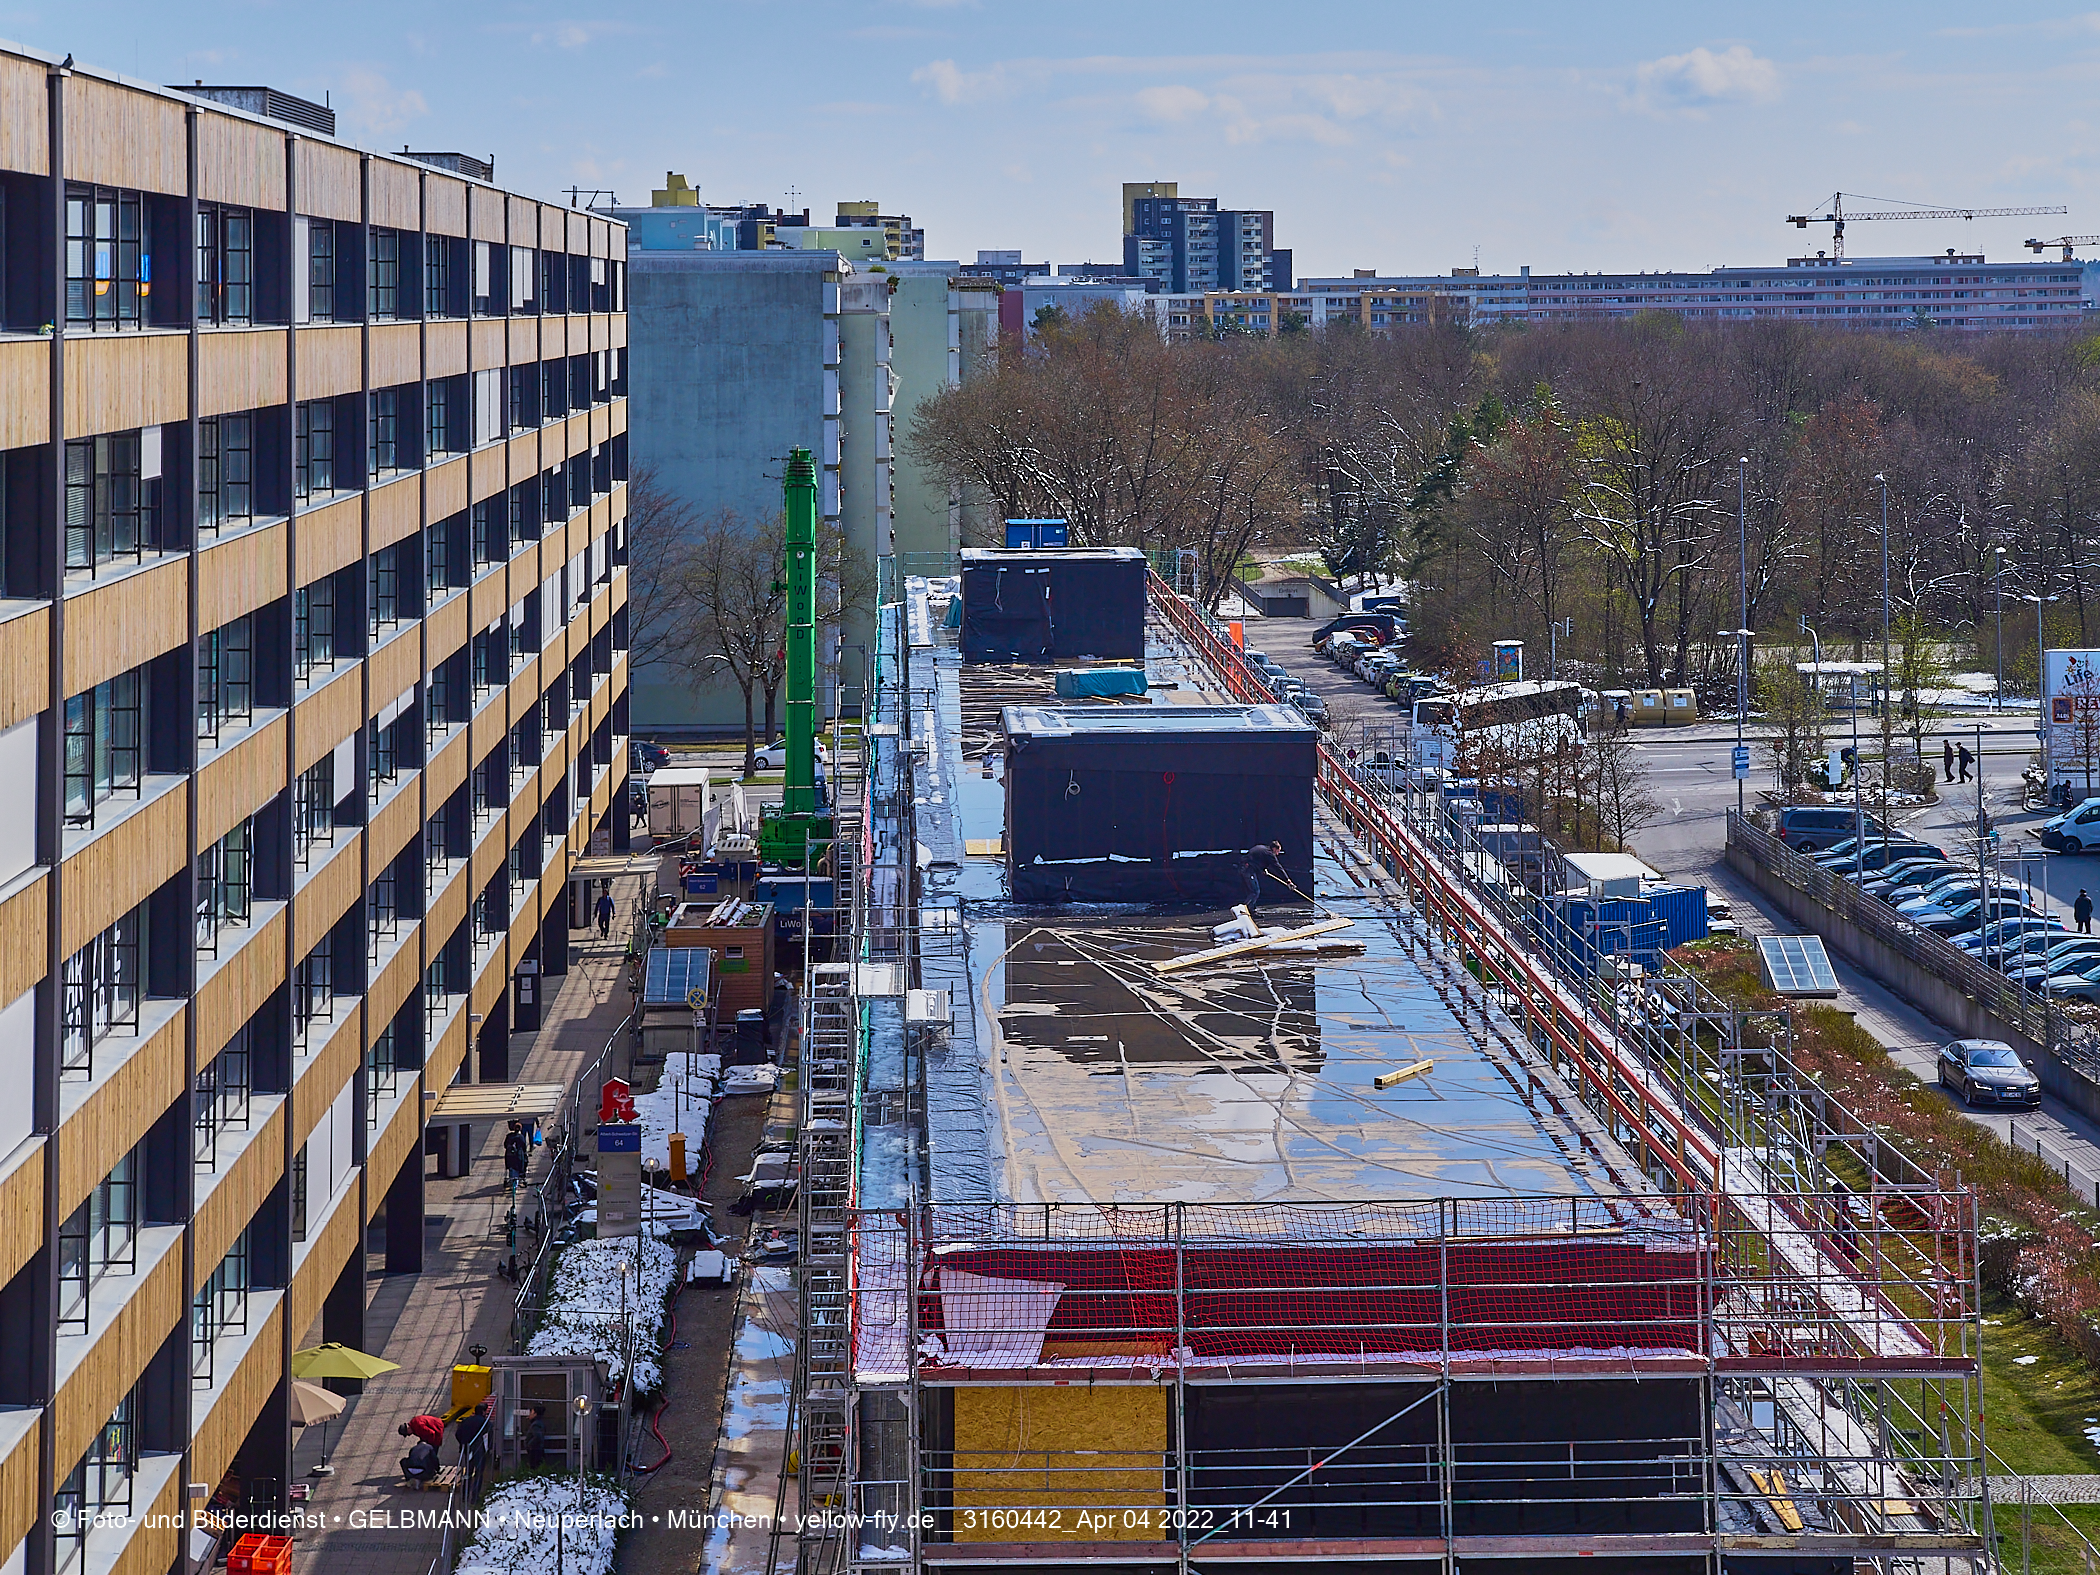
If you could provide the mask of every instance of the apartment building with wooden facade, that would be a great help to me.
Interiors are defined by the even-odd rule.
[[[362,1336],[367,1232],[382,1222],[389,1270],[421,1266],[427,1103],[452,1082],[506,1079],[511,1032],[538,1020],[532,981],[566,971],[575,862],[626,844],[625,231],[615,220],[503,192],[463,168],[345,146],[320,108],[256,90],[179,93],[0,48],[0,1226],[0,1571],[168,1572],[186,1558],[178,1518],[193,1494],[237,1479],[254,1505],[282,1503],[290,1473],[286,1366],[296,1345]]]

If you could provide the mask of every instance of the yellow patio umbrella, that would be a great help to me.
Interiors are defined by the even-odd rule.
[[[299,1379],[341,1379],[364,1380],[398,1369],[399,1365],[337,1342],[329,1342],[294,1353],[291,1360],[292,1375]]]

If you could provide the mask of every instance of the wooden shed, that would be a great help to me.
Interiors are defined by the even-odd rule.
[[[773,919],[774,905],[734,897],[721,900],[683,903],[673,913],[663,936],[666,947],[703,947],[713,954],[714,1001],[717,1022],[733,1022],[736,1011],[768,1008],[775,965]]]

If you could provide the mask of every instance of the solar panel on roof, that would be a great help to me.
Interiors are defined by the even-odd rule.
[[[643,996],[644,1005],[689,1004],[696,989],[704,1000],[708,990],[711,955],[706,948],[657,947],[651,950],[648,957]]]
[[[1758,937],[1761,968],[1766,985],[1781,995],[1834,997],[1839,993],[1837,980],[1822,939],[1815,935]]]

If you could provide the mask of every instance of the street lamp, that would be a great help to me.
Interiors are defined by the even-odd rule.
[[[1749,643],[1754,631],[1747,627],[1717,630],[1717,638],[1732,639],[1737,643],[1738,669],[1738,701],[1735,742],[1737,759],[1744,758],[1747,717],[1747,689],[1746,672]],[[1736,767],[1732,758],[1732,769],[1738,783],[1738,815],[1745,813],[1745,796],[1744,781],[1748,771]]]
[[[1732,769],[1737,771],[1739,817],[1744,811],[1744,777],[1733,763],[1741,758],[1747,717],[1748,685],[1747,663],[1750,634],[1747,617],[1747,456],[1740,456],[1738,475],[1739,486],[1738,513],[1739,537],[1739,625],[1736,633],[1738,640],[1738,703],[1736,742],[1737,754],[1732,760]]]
[[[1996,664],[1996,680],[1993,709],[1995,714],[2002,710],[2003,677],[2003,627],[2002,623],[2003,583],[2006,549],[2001,546],[1994,548],[1995,560],[1994,582],[1995,586]]]
[[[1557,679],[1557,640],[1564,634],[1572,640],[1572,618],[1554,621],[1549,627],[1549,679]]]

